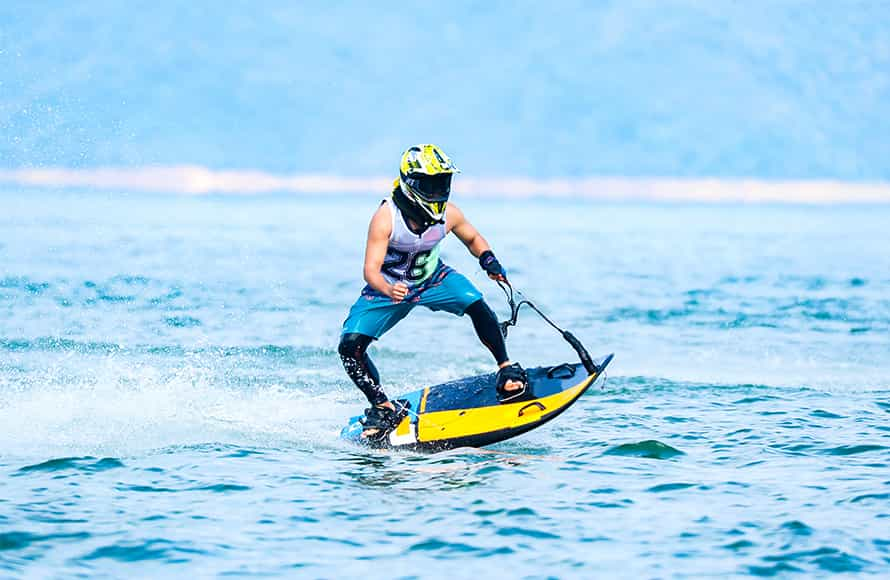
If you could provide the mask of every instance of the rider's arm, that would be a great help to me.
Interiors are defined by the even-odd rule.
[[[392,287],[381,274],[381,269],[386,255],[389,239],[392,229],[390,209],[386,204],[382,204],[375,213],[371,220],[368,232],[363,272],[365,281],[374,289],[388,296],[392,297]]]
[[[478,258],[485,251],[490,250],[490,246],[486,240],[466,218],[460,209],[454,204],[449,202],[447,209],[447,226],[464,244],[473,256]]]
[[[465,217],[461,210],[456,206],[449,202],[447,209],[447,227],[464,243],[473,256],[479,258],[481,266],[493,280],[506,280],[506,272],[494,256],[487,241]]]

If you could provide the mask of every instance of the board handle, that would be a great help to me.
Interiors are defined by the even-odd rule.
[[[525,411],[533,407],[538,407],[540,411],[546,410],[546,407],[541,403],[537,401],[533,401],[519,409],[518,414],[519,418],[523,416]]]

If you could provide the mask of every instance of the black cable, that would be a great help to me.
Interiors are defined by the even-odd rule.
[[[520,292],[514,289],[508,280],[497,280],[498,284],[504,292],[511,310],[511,315],[508,320],[500,323],[501,331],[505,339],[507,337],[508,327],[516,325],[520,308],[524,305],[527,305],[537,313],[565,339],[576,352],[586,370],[591,374],[595,374],[599,372],[599,367],[593,361],[586,349],[573,334],[561,328],[551,320],[535,305],[530,301]],[[515,298],[515,294],[519,294],[521,298],[520,302],[516,303]]]
[[[502,333],[506,338],[508,327],[517,325],[519,310],[523,305],[527,305],[540,315],[545,321],[561,334],[566,332],[548,318],[543,312],[520,292],[514,289],[508,281],[500,281],[499,279],[498,284],[504,292],[511,310],[511,315],[509,319],[501,323],[501,329]],[[522,298],[518,304],[515,301],[515,294],[519,294]]]

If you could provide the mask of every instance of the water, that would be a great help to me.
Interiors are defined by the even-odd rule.
[[[487,450],[460,450],[432,456],[362,450],[337,441],[339,426],[363,407],[359,392],[347,382],[335,352],[340,322],[358,291],[366,223],[376,199],[202,198],[7,192],[0,201],[0,576],[95,577],[266,575],[402,577],[491,575],[645,577],[855,573],[881,575],[890,570],[890,208],[603,205],[570,202],[466,201],[464,210],[490,240],[518,286],[585,342],[594,355],[616,351],[608,382],[547,427]],[[417,310],[372,350],[391,393],[492,369],[467,320]],[[571,360],[571,351],[547,326],[526,312],[508,342],[513,356],[529,366]],[[500,296],[456,240],[450,240],[443,255],[450,264],[469,274],[502,316],[507,313]]]

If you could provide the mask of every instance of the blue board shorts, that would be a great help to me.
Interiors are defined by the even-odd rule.
[[[432,275],[419,285],[411,288],[403,301],[396,303],[390,298],[368,286],[363,289],[361,295],[352,306],[343,327],[342,334],[358,333],[377,338],[389,330],[402,319],[417,305],[422,305],[434,311],[444,311],[461,316],[471,304],[484,297],[466,277],[440,261]]]

